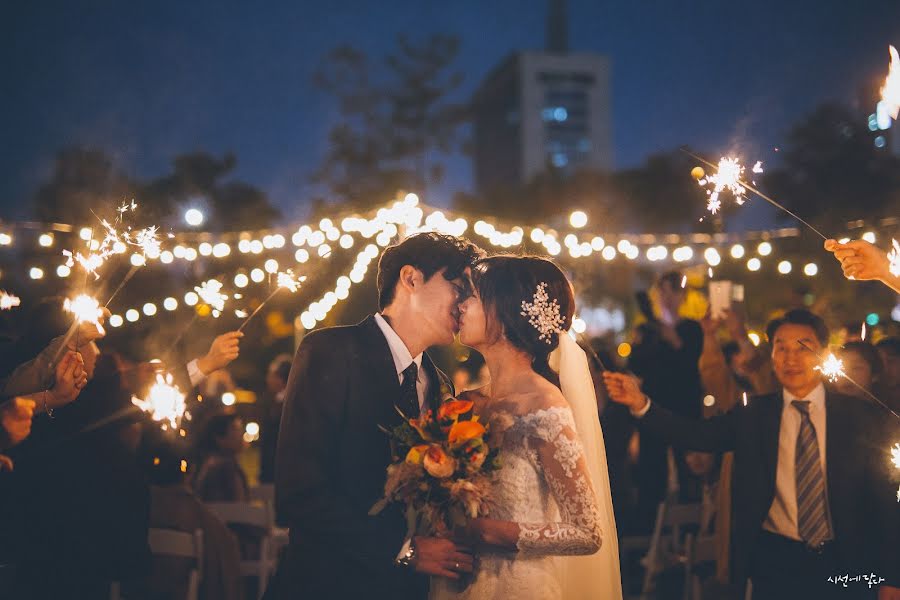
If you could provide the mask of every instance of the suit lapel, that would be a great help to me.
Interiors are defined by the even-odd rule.
[[[838,505],[842,495],[838,485],[840,481],[845,481],[841,466],[847,454],[854,447],[849,434],[852,429],[847,421],[851,416],[844,413],[840,399],[826,391],[825,409],[826,413],[826,447],[825,451],[828,505],[833,529],[838,530],[838,524],[835,515],[843,513]],[[838,535],[836,531],[832,531],[832,535]],[[833,426],[839,423],[843,426]]]
[[[772,395],[769,402],[760,403],[761,416],[760,441],[762,445],[762,452],[767,469],[768,477],[773,495],[775,489],[776,481],[781,418],[783,410],[783,396],[780,390]]]

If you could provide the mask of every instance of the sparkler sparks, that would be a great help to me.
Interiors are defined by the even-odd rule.
[[[896,468],[900,469],[900,443],[895,443],[891,450],[892,456],[892,462]]]
[[[278,273],[277,280],[277,286],[273,292],[250,314],[237,330],[242,331],[243,329],[263,307],[271,299],[282,289],[286,289],[292,293],[296,292],[302,282],[306,281],[306,276],[296,277],[291,269],[286,270],[288,271]]]
[[[224,311],[224,302],[228,299],[228,295],[221,293],[222,283],[216,280],[212,279],[202,283],[200,286],[195,286],[194,289],[204,303],[208,305],[213,309],[219,312]]]
[[[708,201],[707,208],[712,214],[716,214],[721,208],[721,201],[719,197],[722,192],[728,190],[734,197],[738,205],[745,203],[747,190],[741,181],[744,173],[745,168],[737,158],[721,157],[716,172],[698,180],[699,185],[707,188]],[[762,173],[762,161],[757,161],[752,169],[752,173]]]
[[[21,302],[19,298],[4,291],[0,290],[0,310],[8,310],[14,307],[20,306]]]
[[[892,119],[896,120],[900,114],[900,57],[896,48],[891,45],[889,51],[891,58],[888,77],[887,75],[884,85],[881,89],[881,96]]]
[[[892,239],[892,249],[888,252],[887,256],[889,263],[889,270],[890,274],[896,277],[900,277],[900,244],[896,239]]]
[[[277,273],[277,287],[286,289],[292,293],[295,293],[299,288],[301,284],[306,278],[305,276],[297,277],[294,274],[292,270],[288,269],[287,271]]]
[[[128,202],[124,202],[117,210],[118,215],[117,220],[121,220],[124,214],[127,212],[136,210],[137,206],[136,202],[132,199],[130,205]]]
[[[172,374],[166,374],[164,378],[161,374],[157,374],[156,381],[149,390],[145,400],[132,395],[132,403],[143,411],[149,413],[154,421],[166,421],[173,429],[179,427],[186,408],[185,396],[173,382]]]
[[[101,333],[105,332],[99,320],[104,314],[99,302],[95,299],[85,294],[81,294],[72,299],[67,298],[64,302],[64,310],[73,314],[78,322],[82,322],[93,323]]]
[[[840,377],[846,377],[842,360],[838,359],[833,353],[828,355],[820,366],[816,366],[815,370],[819,371],[832,382],[834,382]]]

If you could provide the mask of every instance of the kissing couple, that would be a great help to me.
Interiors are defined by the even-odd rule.
[[[575,312],[574,288],[560,268],[548,259],[524,256],[491,256],[463,238],[422,232],[386,249],[379,260],[377,279],[379,311],[355,326],[325,328],[308,334],[297,349],[287,385],[276,460],[276,508],[279,520],[290,527],[290,542],[267,595],[282,600],[297,598],[528,599],[618,599],[622,597],[616,536],[603,438],[586,356],[568,332]],[[392,427],[402,422],[397,408],[410,417],[438,409],[452,385],[425,352],[429,347],[452,344],[457,333],[461,342],[483,354],[491,377],[488,385],[462,394],[493,432],[502,431],[501,467],[490,475],[490,515],[474,519],[448,537],[409,536],[403,508],[394,504],[373,517],[368,510],[384,493],[385,469],[392,461],[391,443],[378,426]]]

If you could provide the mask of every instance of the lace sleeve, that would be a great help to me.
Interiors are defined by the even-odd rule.
[[[519,523],[520,532],[517,547],[520,553],[527,555],[578,555],[593,554],[599,550],[602,542],[599,513],[584,457],[583,449],[576,432],[571,411],[567,408],[552,408],[535,413],[533,427],[529,435],[531,454],[543,474],[560,512],[560,522],[532,523]]]

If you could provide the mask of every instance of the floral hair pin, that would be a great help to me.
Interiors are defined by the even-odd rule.
[[[540,282],[537,287],[532,302],[522,301],[522,310],[521,315],[528,318],[529,323],[540,333],[539,339],[548,343],[552,343],[552,336],[561,332],[564,321],[561,315],[560,307],[556,299],[550,301],[546,282]]]

